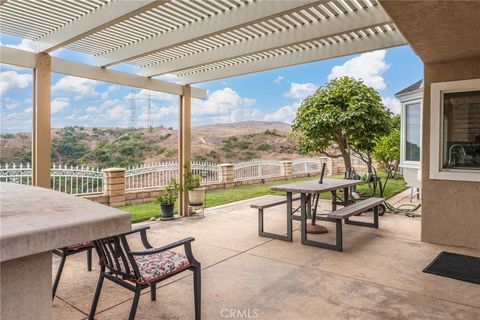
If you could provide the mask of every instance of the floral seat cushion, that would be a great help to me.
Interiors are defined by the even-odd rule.
[[[137,256],[133,256],[137,264],[141,277],[142,278],[133,280],[136,282],[144,284],[149,284],[167,276],[184,270],[188,268],[190,264],[187,258],[184,254],[171,251],[166,251],[148,255]],[[119,262],[123,273],[125,272],[123,263]],[[129,269],[133,272],[131,267],[129,262]]]
[[[81,249],[86,248],[92,247],[93,249],[93,242],[91,241],[86,241],[88,242],[84,242],[76,244],[69,246],[66,247],[67,250],[71,250],[72,251]]]

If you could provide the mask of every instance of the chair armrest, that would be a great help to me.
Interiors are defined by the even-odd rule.
[[[149,255],[158,253],[166,251],[182,245],[190,245],[191,242],[195,240],[194,238],[190,237],[172,243],[158,248],[153,248],[142,251],[133,251],[127,252],[130,254],[136,256]]]
[[[141,239],[142,243],[146,249],[150,249],[154,247],[148,242],[146,230],[150,229],[150,227],[148,226],[143,226],[141,227],[135,228],[125,233],[120,234],[120,236],[125,236],[136,233],[140,232]]]
[[[128,235],[139,232],[145,231],[151,227],[148,226],[144,226],[136,228],[135,228],[127,232],[119,234],[120,235]]]

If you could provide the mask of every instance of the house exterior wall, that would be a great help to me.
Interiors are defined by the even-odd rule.
[[[448,180],[433,180],[429,178],[430,162],[430,107],[431,96],[430,83],[480,78],[480,57],[473,58],[442,62],[426,63],[424,67],[424,81],[423,127],[422,164],[422,241],[475,248],[480,248],[480,183]]]

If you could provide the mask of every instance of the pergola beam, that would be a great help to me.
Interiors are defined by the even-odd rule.
[[[341,16],[332,18],[300,27],[283,31],[278,33],[272,33],[267,36],[261,38],[261,40],[253,39],[243,42],[238,42],[229,46],[219,47],[214,50],[209,50],[164,62],[142,70],[142,74],[149,77],[167,73],[175,72],[194,67],[256,53],[322,38],[346,33],[392,22],[391,20],[379,6],[363,10],[351,12]]]
[[[134,1],[112,1],[92,12],[50,33],[34,42],[33,45],[37,52],[45,52],[47,53],[65,46],[117,23],[122,21],[158,6],[162,3],[169,0],[136,0]]]
[[[183,95],[183,87],[182,85],[161,80],[149,78],[128,73],[98,67],[90,65],[66,60],[58,58],[51,58],[51,72],[53,72],[106,82],[134,87],[156,91],[179,95]],[[35,53],[9,47],[0,46],[0,63],[8,64],[30,68],[35,68]],[[192,97],[199,99],[206,99],[206,90],[192,87]]]
[[[97,57],[97,65],[105,67],[150,54],[157,51],[164,50],[190,42],[209,37],[261,21],[302,9],[316,3],[323,3],[328,0],[297,0],[295,1],[259,1],[249,5],[248,4],[229,11],[223,14],[205,19],[175,30],[161,34],[113,51]]]
[[[179,75],[180,81],[185,84],[192,84],[252,73],[280,68],[332,58],[398,46],[408,43],[398,31],[388,31],[390,32],[380,33],[374,36],[364,37],[339,44],[327,45],[323,47],[315,48],[293,53],[279,55],[269,58],[260,59],[252,62],[236,64],[232,66],[215,68],[215,69],[188,74],[184,76]]]

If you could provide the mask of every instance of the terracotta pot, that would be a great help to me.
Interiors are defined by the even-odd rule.
[[[195,188],[197,189],[190,190],[188,191],[189,201],[189,205],[192,206],[202,206],[204,203],[206,191],[206,188]]]

